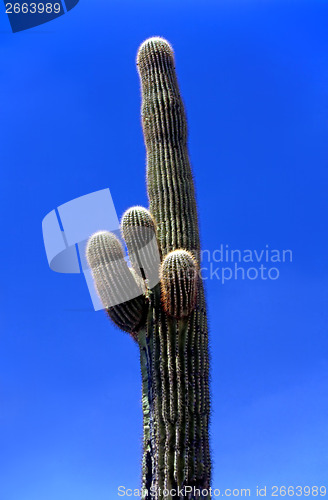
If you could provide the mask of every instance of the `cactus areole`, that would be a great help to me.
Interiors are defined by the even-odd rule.
[[[126,211],[121,220],[122,235],[126,243],[132,267],[130,269],[124,259],[122,245],[113,233],[99,232],[90,237],[87,247],[87,258],[93,274],[96,289],[111,320],[123,330],[128,332],[139,345],[142,381],[143,438],[142,483],[142,500],[167,498],[210,499],[211,463],[209,441],[209,423],[210,409],[208,335],[204,291],[199,271],[200,263],[200,247],[195,194],[187,146],[187,122],[176,76],[173,49],[163,37],[148,38],[140,47],[137,56],[137,66],[141,82],[142,102],[141,112],[144,137],[147,154],[147,185],[150,210],[137,206]]]

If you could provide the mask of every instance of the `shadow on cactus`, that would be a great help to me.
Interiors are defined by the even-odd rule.
[[[211,467],[209,440],[209,416],[210,412],[208,338],[205,300],[202,280],[199,273],[200,249],[196,202],[187,146],[187,123],[176,76],[173,49],[167,41],[158,36],[146,40],[139,48],[137,62],[142,94],[142,123],[147,154],[147,184],[150,210],[137,206],[126,211],[122,217],[121,229],[129,254],[131,269],[126,263],[121,242],[110,232],[99,232],[90,237],[87,247],[87,258],[93,274],[96,289],[111,320],[124,331],[128,332],[139,345],[142,381],[143,437],[142,487],[144,491],[142,498],[162,499],[164,488],[172,493],[164,498],[181,498],[174,490],[185,488],[183,499],[210,498],[206,491],[199,496],[195,489],[205,490],[210,487]]]

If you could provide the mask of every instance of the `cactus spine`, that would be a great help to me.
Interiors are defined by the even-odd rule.
[[[149,211],[141,207],[134,207],[123,214],[121,225],[122,235],[126,242],[132,266],[130,270],[123,258],[121,245],[114,235],[104,232],[97,233],[90,238],[87,248],[87,257],[94,276],[95,285],[110,318],[122,329],[130,333],[139,345],[142,379],[142,399],[144,434],[143,439],[144,446],[142,467],[143,499],[164,499],[163,489],[171,490],[173,494],[164,498],[180,498],[173,490],[190,486],[193,491],[181,498],[210,498],[210,493],[199,494],[194,489],[205,490],[210,487],[211,467],[209,443],[209,416],[210,412],[208,338],[205,301],[202,281],[199,275],[200,249],[195,194],[187,147],[187,126],[184,108],[177,81],[173,51],[169,43],[159,36],[146,40],[139,48],[137,62],[142,94],[142,123],[147,154],[147,183],[150,206]],[[124,295],[127,290],[134,295]],[[152,497],[149,492],[157,492]]]

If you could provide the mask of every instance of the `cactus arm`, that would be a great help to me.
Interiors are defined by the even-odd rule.
[[[86,252],[87,259],[93,274],[96,289],[99,296],[108,315],[115,325],[131,334],[133,338],[136,338],[136,333],[144,322],[147,309],[147,302],[143,292],[142,283],[136,279],[134,272],[128,266],[124,258],[124,252],[121,244],[114,234],[106,231],[101,231],[91,236],[88,242]],[[126,299],[133,296],[130,300]]]
[[[133,268],[141,280],[145,280],[145,287],[151,289],[159,282],[159,268],[161,259],[157,242],[156,235],[155,223],[149,211],[142,207],[138,206],[128,209],[123,215],[121,221],[121,229],[122,235],[126,243],[130,260]]]
[[[197,296],[198,274],[198,268],[197,263],[192,254],[184,250],[175,250],[167,254],[161,265],[160,276],[162,292],[162,302],[165,313],[178,319],[189,316],[195,307]]]

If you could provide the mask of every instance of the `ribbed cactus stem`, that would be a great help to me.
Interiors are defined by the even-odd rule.
[[[127,265],[121,243],[114,234],[106,231],[100,231],[91,236],[87,244],[86,253],[87,259],[92,272],[97,292],[109,316],[117,326],[135,336],[144,319],[146,303],[143,293],[144,289],[141,282],[137,280],[133,271]]]
[[[122,217],[121,229],[128,251],[132,269],[125,262],[121,244],[114,235],[102,232],[92,236],[88,245],[87,254],[99,296],[113,321],[123,329],[131,333],[139,345],[142,380],[143,438],[142,483],[144,491],[142,500],[171,500],[176,498],[209,499],[210,495],[184,494],[180,497],[176,494],[164,495],[163,489],[174,490],[190,487],[202,490],[210,487],[211,465],[209,442],[209,420],[210,410],[208,340],[205,299],[202,280],[199,274],[199,257],[200,249],[195,194],[187,147],[187,126],[185,113],[177,81],[173,51],[169,43],[161,37],[155,37],[145,41],[139,48],[137,62],[141,83],[142,105],[142,120],[147,156],[147,186],[150,206],[149,210],[138,206],[127,210]],[[138,294],[127,301],[122,299],[130,292]]]
[[[155,37],[145,41],[140,47],[137,56],[137,64],[141,83],[142,101],[141,113],[145,144],[147,151],[147,182],[150,205],[150,211],[157,223],[158,237],[164,256],[170,251],[181,248],[192,251],[199,257],[199,239],[197,219],[197,211],[194,188],[187,147],[187,125],[184,107],[181,97],[176,75],[173,49],[167,41],[159,37]]]
[[[159,281],[159,267],[161,261],[156,236],[155,223],[149,211],[142,207],[138,206],[129,209],[123,214],[121,222],[122,234],[127,246],[131,263],[135,271],[142,279],[147,280],[147,286],[152,289]]]
[[[197,263],[191,253],[184,250],[175,250],[166,255],[161,265],[160,276],[162,295],[162,302],[165,313],[178,319],[189,316],[196,304],[197,293],[198,271]]]

